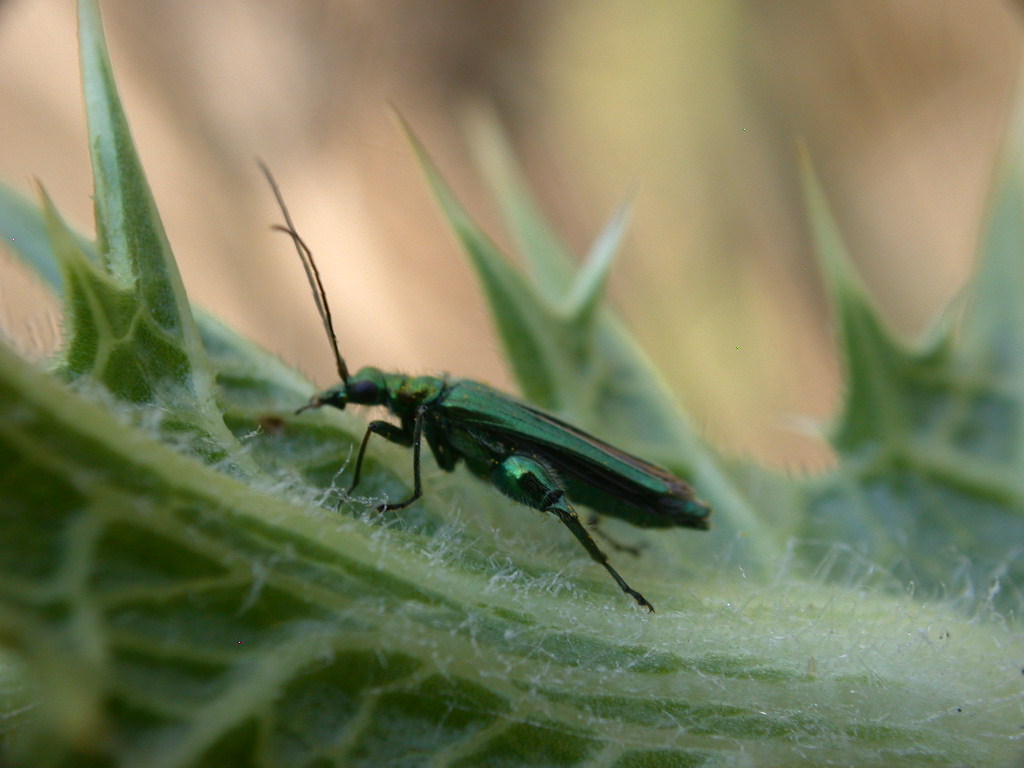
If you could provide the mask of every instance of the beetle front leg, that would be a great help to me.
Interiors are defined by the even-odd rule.
[[[493,469],[491,478],[496,488],[511,498],[538,510],[553,513],[571,531],[593,560],[605,568],[623,591],[630,596],[641,606],[654,613],[654,607],[640,593],[630,587],[609,562],[606,554],[601,550],[580,521],[578,515],[568,501],[554,474],[542,463],[531,457],[513,454],[507,457]]]
[[[354,478],[348,490],[350,494],[359,483],[364,457],[371,434],[377,434],[390,442],[407,447],[412,444],[412,434],[401,428],[388,422],[377,420],[369,423],[360,445],[357,455],[354,473]]]
[[[370,422],[362,440],[357,457],[353,481],[349,489],[349,494],[354,490],[359,481],[366,450],[371,434],[377,434],[390,442],[406,447],[413,447],[413,461],[414,489],[412,495],[402,502],[394,504],[385,503],[377,506],[379,512],[404,508],[416,501],[422,494],[420,463],[424,408],[418,408],[411,430],[406,423],[400,427],[385,421],[376,421]]]

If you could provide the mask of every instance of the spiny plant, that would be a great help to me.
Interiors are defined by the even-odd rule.
[[[16,765],[233,766],[590,766],[805,765],[998,766],[1021,757],[1024,645],[1015,624],[1021,603],[1024,490],[1024,199],[1016,156],[998,187],[967,309],[944,319],[926,345],[912,350],[892,337],[867,300],[812,174],[806,173],[809,206],[846,360],[847,400],[832,434],[839,464],[820,476],[792,479],[722,456],[701,442],[618,320],[599,298],[628,217],[617,213],[579,271],[542,219],[505,154],[490,167],[530,273],[519,272],[472,221],[414,139],[428,182],[481,279],[524,396],[688,478],[717,510],[712,532],[645,535],[645,553],[625,566],[660,610],[650,617],[629,603],[553,522],[513,504],[464,473],[427,472],[424,500],[398,514],[378,516],[362,498],[347,498],[351,454],[366,425],[348,413],[291,414],[314,390],[304,378],[188,302],[117,95],[94,0],[79,0],[81,58],[95,188],[96,242],[72,232],[46,197],[37,205],[0,186],[0,227],[7,241],[64,299],[66,340],[52,371],[40,370],[0,344],[0,763]],[[405,498],[410,456],[398,448],[376,445],[359,491],[372,497]]]

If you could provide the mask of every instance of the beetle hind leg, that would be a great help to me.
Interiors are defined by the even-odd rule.
[[[647,545],[645,543],[635,544],[624,544],[608,534],[600,525],[600,519],[596,514],[592,514],[587,518],[587,523],[590,527],[591,531],[614,549],[618,551],[627,553],[633,556],[639,556]]]
[[[593,560],[606,569],[621,589],[643,607],[653,612],[654,608],[640,593],[630,587],[609,562],[607,556],[598,546],[581,522],[577,514],[569,502],[553,471],[538,460],[527,456],[511,454],[492,469],[491,479],[495,487],[510,498],[538,510],[552,513],[571,531]]]

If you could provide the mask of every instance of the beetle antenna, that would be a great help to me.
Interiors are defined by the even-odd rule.
[[[349,377],[348,368],[339,350],[331,313],[326,294],[319,272],[311,251],[297,231],[276,181],[269,169],[262,161],[257,161],[272,190],[285,221],[286,225],[272,225],[273,229],[289,235],[293,241],[307,277],[314,299],[335,358],[337,370],[342,382],[347,384]]]

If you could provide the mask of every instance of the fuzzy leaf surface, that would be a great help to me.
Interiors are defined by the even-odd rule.
[[[999,765],[1012,754],[1019,715],[1020,636],[901,601],[791,584],[782,590],[709,583],[681,594],[666,580],[652,592],[664,610],[648,619],[601,580],[569,589],[521,546],[467,542],[460,530],[421,533],[311,507],[296,495],[263,493],[168,448],[4,350],[0,350],[0,487],[4,535],[0,547],[0,639],[24,660],[38,698],[35,716],[7,733],[8,758],[34,765],[46,753],[60,765],[109,764],[142,768],[260,763],[266,765],[657,765],[718,764],[757,754],[752,764],[820,765],[832,759],[847,765]]]

